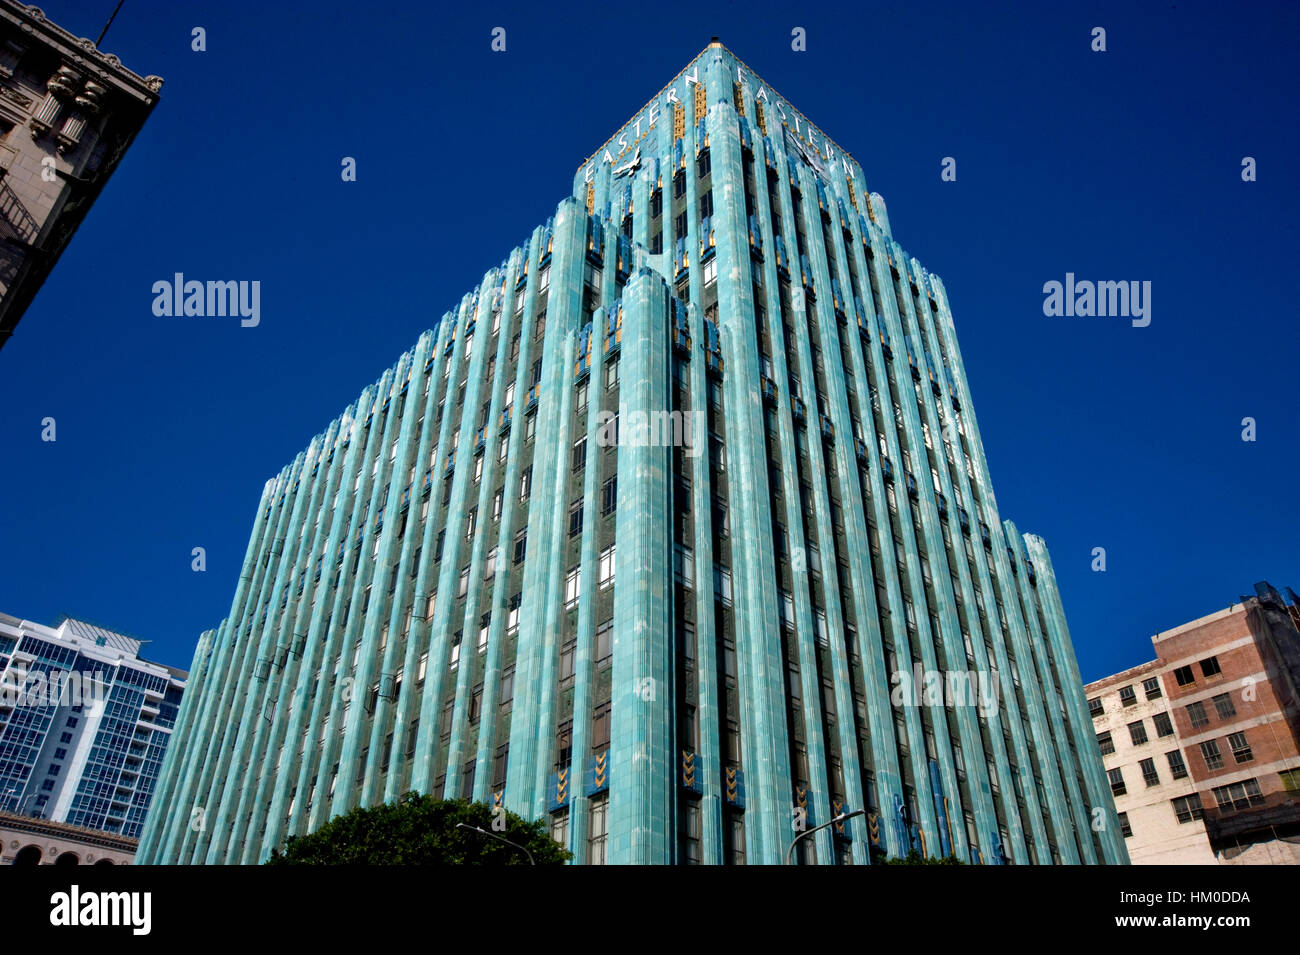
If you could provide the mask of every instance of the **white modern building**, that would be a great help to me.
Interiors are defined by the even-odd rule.
[[[0,810],[134,838],[140,833],[185,686],[187,673],[139,657],[142,641],[69,617],[53,628],[0,613]]]

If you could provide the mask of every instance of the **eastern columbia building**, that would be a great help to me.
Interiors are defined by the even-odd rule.
[[[495,804],[547,824],[580,864],[777,864],[792,856],[805,864],[863,864],[916,851],[981,864],[1128,862],[1046,545],[999,514],[944,284],[894,241],[885,207],[856,160],[719,43],[714,41],[575,171],[571,194],[263,489],[228,617],[202,638],[137,862],[252,863],[338,814],[417,791]]]

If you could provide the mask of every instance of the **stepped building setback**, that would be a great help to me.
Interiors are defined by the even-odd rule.
[[[158,798],[167,810],[151,815],[136,860],[145,863],[253,863],[338,814],[417,791],[494,803],[548,824],[580,863],[783,863],[790,852],[801,863],[862,864],[912,851],[982,863],[1127,863],[1047,548],[999,515],[944,286],[894,241],[884,204],[855,160],[719,43],[712,43],[575,172],[572,195],[264,488],[228,619],[201,641]]]

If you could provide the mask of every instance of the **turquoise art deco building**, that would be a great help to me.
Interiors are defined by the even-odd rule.
[[[202,639],[137,862],[251,863],[337,814],[418,791],[493,803],[548,823],[580,863],[783,863],[791,849],[801,862],[865,864],[913,850],[989,864],[1127,862],[1046,547],[999,516],[944,286],[893,240],[884,204],[851,156],[715,41],[576,171],[572,195],[264,488],[229,617]]]

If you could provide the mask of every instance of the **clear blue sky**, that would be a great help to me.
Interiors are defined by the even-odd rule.
[[[152,641],[147,656],[188,667],[198,634],[227,615],[262,486],[556,206],[579,164],[716,35],[857,159],[887,201],[896,238],[946,282],[1002,513],[1049,542],[1085,680],[1149,659],[1151,634],[1226,606],[1260,579],[1299,588],[1294,300],[1298,239],[1296,5],[1022,3],[997,12],[982,4],[752,5],[596,4],[558,17],[542,2],[511,12],[498,5],[212,4],[128,0],[103,45],[139,73],[165,76],[161,103],[1,355],[0,610],[48,624],[65,611]],[[179,271],[192,278],[261,280],[261,327],[244,330],[235,320],[153,317],[151,285]],[[1152,325],[1140,330],[1119,319],[1044,317],[1042,285],[1069,272],[1081,278],[1152,281]],[[42,0],[48,17],[79,35],[97,36],[115,0]],[[341,157],[357,157],[359,181],[340,182]],[[489,31],[507,28],[508,53],[489,52]],[[791,27],[807,28],[808,53],[790,51]],[[1108,29],[1106,54],[1088,49],[1094,25]],[[1241,182],[1241,157],[1257,158],[1259,181]],[[42,417],[57,418],[58,442],[40,442]],[[207,53],[190,51],[191,27],[207,29]],[[207,548],[207,573],[190,571],[192,547]],[[957,158],[957,182],[940,182],[942,157]],[[1242,417],[1258,420],[1258,441],[1241,441]],[[1107,572],[1089,570],[1095,546],[1107,548]]]

